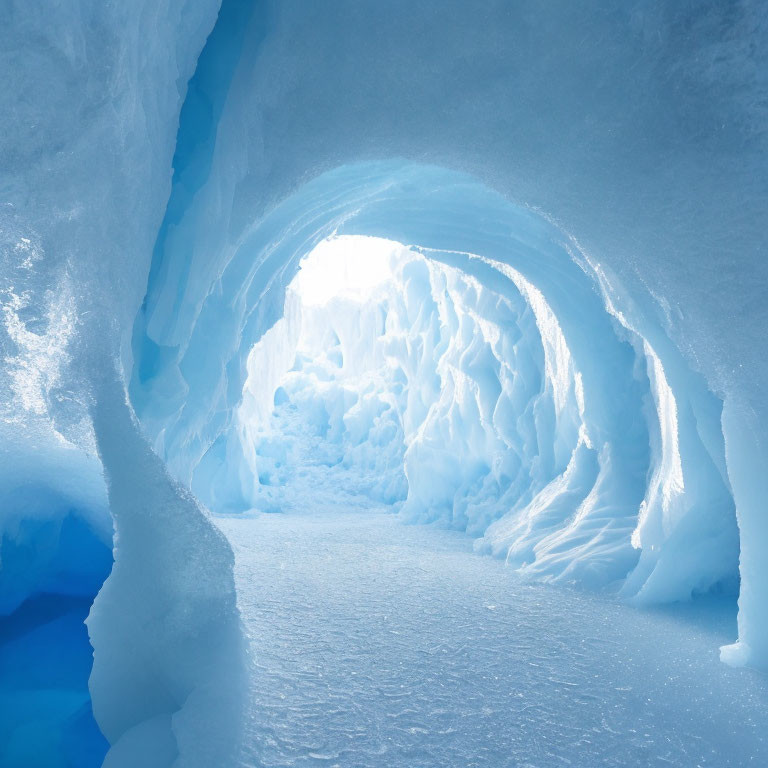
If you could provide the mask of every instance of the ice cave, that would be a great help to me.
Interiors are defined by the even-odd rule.
[[[551,0],[0,0],[0,446],[0,765],[4,768],[250,768],[327,766],[334,768],[758,767],[768,765],[768,11],[765,0]]]

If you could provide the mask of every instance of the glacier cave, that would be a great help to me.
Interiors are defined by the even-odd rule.
[[[357,766],[740,766],[768,764],[768,472],[768,387],[764,335],[768,320],[768,15],[764,0],[631,0],[622,3],[521,0],[327,0],[1,1],[0,159],[0,431],[0,765],[10,768]]]

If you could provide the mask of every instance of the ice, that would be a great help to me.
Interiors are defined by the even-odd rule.
[[[80,0],[71,3],[19,2],[2,2],[0,110],[0,360],[0,608],[2,617],[2,765],[12,768],[36,765],[99,766],[108,747],[99,726],[118,744],[121,726],[132,727],[155,715],[151,686],[131,699],[140,678],[100,697],[99,673],[92,678],[93,703],[88,688],[92,651],[82,619],[111,569],[114,504],[108,504],[103,467],[91,415],[99,376],[131,364],[130,343],[133,321],[145,292],[152,250],[167,201],[180,109],[200,51],[217,15],[218,3],[166,1],[152,4],[114,5]],[[151,654],[153,637],[129,609],[137,600],[151,613],[153,590],[133,594],[130,583],[114,606],[101,605],[101,615],[119,618],[139,647]],[[192,726],[201,696],[189,682],[190,702],[176,700],[178,731],[197,730],[203,744],[205,729]],[[127,572],[142,570],[148,555],[139,548],[118,556]],[[178,530],[200,531],[193,521],[204,517],[190,507]],[[161,520],[165,510],[145,494],[144,511]],[[124,504],[131,505],[132,490],[142,486],[145,478],[133,477]],[[121,700],[131,709],[119,719],[113,715]],[[180,619],[177,635],[198,631]],[[188,664],[206,666],[206,648]],[[122,388],[114,406],[125,404]]]
[[[142,420],[175,475],[205,499],[212,466],[237,467],[224,419],[204,422],[189,402],[206,403],[218,414],[227,401],[234,412],[243,395],[231,383],[229,375],[248,368],[249,338],[259,341],[260,322],[273,323],[283,314],[281,285],[268,282],[252,252],[259,242],[275,263],[282,248],[293,264],[319,234],[381,231],[382,222],[396,221],[403,242],[419,243],[418,250],[504,295],[515,297],[521,308],[529,306],[529,339],[539,363],[521,356],[519,384],[527,380],[532,391],[506,395],[499,400],[499,428],[525,414],[530,401],[528,432],[546,434],[541,455],[534,464],[533,483],[522,478],[499,503],[489,474],[487,520],[473,531],[480,534],[504,511],[520,503],[507,519],[489,531],[482,546],[512,559],[544,577],[606,587],[623,580],[634,567],[643,535],[650,551],[624,591],[643,600],[677,599],[734,579],[738,554],[732,503],[724,480],[725,461],[718,402],[666,338],[666,384],[685,405],[685,438],[676,442],[660,426],[665,392],[660,376],[651,383],[656,358],[661,359],[628,318],[633,305],[621,312],[605,286],[605,276],[562,233],[537,215],[509,204],[472,180],[439,169],[393,163],[347,168],[319,177],[253,229],[220,278],[238,285],[250,278],[249,290],[264,292],[258,314],[250,313],[247,303],[224,305],[214,293],[204,303],[181,367],[186,370],[210,345],[210,332],[218,334],[217,348],[234,354],[219,377],[186,378],[187,397],[184,409],[172,407],[174,364],[170,359],[155,379],[134,380],[133,395]],[[645,524],[633,538],[644,497],[678,464],[667,457],[677,451],[684,471],[701,475],[702,497],[693,514],[710,521],[685,537],[686,559],[681,558],[672,534],[691,507],[646,506]],[[457,449],[474,424],[486,420],[499,398],[487,365],[475,365],[473,386],[487,383],[483,415],[451,411],[452,393],[445,392],[444,418],[435,418],[434,429],[460,414],[466,423],[455,431],[457,436],[446,455],[484,455],[489,469],[494,445],[480,446],[482,438]],[[334,201],[321,228],[317,212],[302,231],[286,213],[298,207],[321,212],[327,196]],[[458,226],[472,211],[469,200],[482,209],[485,220],[497,222],[482,232]],[[558,519],[545,513],[561,494],[550,483],[565,472],[575,454]],[[454,224],[451,251],[438,247],[446,236],[431,223],[447,209]],[[655,569],[663,569],[669,561],[671,569],[656,597],[641,592]],[[411,374],[409,390],[415,398],[437,369]],[[265,377],[260,409],[269,408],[271,373]],[[470,341],[462,337],[455,345],[452,369]],[[426,296],[424,289],[412,280],[405,295]],[[536,411],[536,374],[542,378],[543,395]],[[434,452],[431,441],[412,448],[412,459],[421,450]],[[647,521],[666,514],[665,525],[652,529]],[[458,392],[456,402],[471,408],[473,398]],[[429,498],[423,507],[446,505],[449,500]],[[413,484],[411,509],[418,509],[418,488]],[[496,361],[512,351],[496,352],[482,340]],[[711,558],[711,542],[719,541],[719,556]],[[480,485],[468,493],[464,494],[481,500]],[[438,389],[435,385],[425,400],[432,405]],[[258,369],[272,370],[265,357]],[[584,450],[575,451],[578,439],[584,440]],[[259,474],[237,472],[248,480]],[[494,308],[485,308],[492,325]],[[528,511],[542,509],[526,522]],[[291,326],[290,311],[283,326]]]
[[[183,765],[204,766],[229,761],[239,742],[241,681],[243,661],[239,617],[235,604],[231,549],[194,497],[170,478],[161,460],[153,453],[142,436],[119,379],[107,373],[101,381],[94,406],[93,421],[116,528],[115,563],[86,620],[95,652],[90,684],[98,724],[112,746],[105,763],[109,766],[166,764],[157,756],[170,754]]]
[[[92,653],[84,623],[92,602],[92,593],[82,597],[59,594],[37,594],[11,614],[0,618],[0,764],[17,768],[39,765],[60,768],[100,765],[109,746],[94,720],[87,683],[92,663]]]
[[[635,360],[662,373],[676,400],[684,494],[676,495],[669,433],[647,418],[648,435],[615,442],[601,454],[601,488],[614,501],[602,508],[592,496],[561,542],[609,537],[597,574],[579,567],[586,559],[572,558],[574,580],[602,582],[625,571],[641,504],[644,521],[634,536],[641,562],[623,592],[639,601],[675,600],[733,578],[738,555],[752,585],[742,591],[740,633],[745,657],[761,665],[766,576],[756,543],[763,540],[760,474],[734,467],[735,457],[765,455],[765,371],[760,330],[766,326],[766,274],[761,242],[766,222],[765,72],[765,17],[759,2],[674,6],[649,0],[613,9],[596,0],[585,6],[489,3],[480,14],[465,4],[401,3],[361,11],[342,1],[309,11],[301,3],[270,3],[253,16],[219,122],[208,175],[183,215],[174,214],[172,242],[154,255],[156,264],[137,338],[148,340],[140,358],[158,362],[156,381],[135,379],[132,392],[143,422],[178,478],[187,484],[210,450],[223,457],[221,436],[240,397],[249,349],[282,314],[282,294],[299,258],[332,232],[378,236],[443,251],[464,251],[510,265],[547,298],[582,376],[587,410],[621,393],[619,410],[587,417],[608,436],[639,428],[639,402],[663,410],[665,398],[661,375],[655,387],[633,387],[629,369]],[[195,376],[212,346],[221,352],[220,375]],[[651,484],[641,472],[635,449],[654,454]],[[520,214],[502,214],[492,193],[500,193]],[[740,554],[732,506],[739,499]],[[618,528],[626,545],[614,563]],[[364,163],[404,157],[387,168]],[[533,249],[546,270],[536,270]]]
[[[130,2],[3,0],[0,40],[0,559],[3,666],[4,765],[101,760],[109,740],[108,765],[219,765],[238,747],[242,651],[232,553],[202,505],[226,515],[353,506],[361,516],[383,505],[407,522],[458,529],[478,552],[497,556],[521,577],[604,592],[639,608],[717,595],[739,603],[738,638],[721,652],[727,663],[768,668],[768,531],[765,514],[768,419],[764,333],[768,318],[765,233],[768,222],[768,27],[762,1],[602,3],[400,0],[380,4],[338,0],[312,5],[291,0],[170,0]],[[347,244],[344,270],[318,269],[301,292],[289,287],[308,253]],[[696,658],[735,637],[710,632],[691,652]],[[95,598],[88,623],[95,655],[88,699],[89,649],[80,621]],[[37,657],[48,687],[26,696]],[[358,278],[358,289],[326,301],[340,280]],[[624,606],[626,624],[661,633],[636,617]],[[346,237],[380,238],[372,253]],[[502,567],[492,559],[476,556],[477,569]],[[329,758],[322,744],[312,744],[315,761]]]
[[[318,506],[318,488],[324,488],[327,505],[343,490],[393,505],[408,522],[440,522],[479,537],[475,547],[503,557],[526,575],[622,592],[645,602],[669,601],[724,587],[736,576],[738,550],[732,504],[705,446],[683,431],[686,449],[696,451],[698,486],[683,503],[684,477],[676,399],[656,353],[625,324],[613,326],[604,320],[585,327],[586,301],[578,306],[585,335],[601,332],[602,364],[599,368],[582,353],[583,368],[578,368],[561,325],[542,292],[511,266],[488,258],[410,248],[371,237],[337,236],[316,246],[287,290],[283,315],[247,353],[248,375],[232,427],[220,437],[224,453],[212,452],[193,470],[192,488],[212,508],[223,513]],[[686,529],[686,505],[698,493],[697,532]],[[356,276],[353,266],[371,258],[372,269]],[[381,262],[390,259],[388,279]],[[578,330],[565,326],[572,341]],[[701,516],[709,504],[707,527]],[[456,266],[437,262],[451,258]]]
[[[246,745],[240,760],[245,765],[310,767],[319,763],[386,768],[393,765],[446,766],[598,766],[657,765],[738,767],[768,758],[764,725],[768,710],[766,678],[719,664],[717,646],[735,633],[734,604],[711,601],[676,610],[637,611],[625,604],[521,581],[499,561],[476,556],[464,534],[400,524],[383,510],[342,505],[333,509],[218,520],[235,548],[238,598],[246,623],[252,659]]]

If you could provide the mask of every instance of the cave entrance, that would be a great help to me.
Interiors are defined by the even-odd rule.
[[[364,236],[349,236],[324,239],[302,260],[300,270],[287,288],[283,317],[253,347],[248,358],[248,374],[237,416],[246,459],[254,479],[254,507],[262,511],[331,509],[340,507],[400,509],[407,496],[408,486],[404,469],[406,447],[413,439],[414,396],[427,385],[431,396],[437,400],[439,385],[435,356],[439,320],[430,315],[427,299],[431,301],[428,263],[421,255],[394,241]],[[415,368],[412,359],[415,342],[426,345]],[[427,332],[432,331],[432,347],[428,349]],[[423,311],[413,312],[417,301]]]
[[[304,257],[325,239],[370,235],[409,245],[414,261],[404,267],[399,294],[406,306],[400,339],[386,351],[403,373],[393,390],[407,393],[405,405],[395,407],[402,429],[402,472],[408,486],[399,514],[412,522],[437,522],[463,530],[480,540],[477,545],[532,577],[614,591],[648,605],[687,599],[733,579],[738,570],[739,541],[720,422],[722,403],[688,365],[660,322],[652,296],[629,291],[550,220],[504,198],[474,179],[447,169],[398,161],[343,165],[311,180],[220,248],[217,265],[196,273],[204,255],[188,260],[194,237],[160,255],[165,266],[154,271],[136,328],[131,399],[146,432],[176,478],[188,486],[214,512],[229,514],[280,508],[286,476],[286,443],[267,428],[275,408],[283,408],[288,391],[279,381],[297,362],[288,287]],[[324,405],[312,412],[328,437],[353,420]],[[324,351],[324,361],[344,370],[352,361],[339,344]],[[185,275],[181,291],[174,276]]]
[[[260,725],[243,748],[244,761],[276,766],[301,758],[383,766],[413,762],[429,765],[529,762],[532,743],[543,745],[535,758],[544,764],[567,760],[571,734],[588,728],[581,759],[598,764],[608,752],[629,763],[637,749],[675,763],[721,749],[743,706],[735,687],[714,685],[706,649],[733,637],[732,613],[727,605],[709,606],[703,632],[693,632],[678,612],[639,612],[617,601],[522,581],[519,572],[571,584],[575,576],[604,589],[638,563],[638,552],[628,546],[629,535],[599,511],[634,510],[621,524],[634,527],[656,436],[629,406],[654,402],[649,385],[665,395],[663,369],[653,380],[629,358],[633,348],[622,340],[605,344],[592,368],[626,366],[625,386],[610,388],[610,406],[623,394],[635,419],[617,418],[616,431],[625,442],[595,447],[605,420],[594,370],[585,367],[591,410],[563,331],[541,292],[513,270],[501,276],[476,256],[453,264],[390,240],[358,236],[323,239],[305,258],[286,288],[282,315],[249,350],[246,377],[227,453],[230,498],[219,485],[216,499],[248,507],[216,521],[233,546],[238,599],[251,653],[248,720]],[[763,751],[756,732],[744,734],[748,751]],[[679,697],[695,689],[695,709],[681,707]],[[475,557],[474,548],[504,556],[511,569],[499,559]],[[392,512],[406,520],[436,524],[432,527],[399,525]],[[625,733],[643,733],[641,741],[628,744]],[[661,654],[657,638],[669,639]]]
[[[350,236],[325,239],[307,255],[286,291],[283,316],[249,351],[248,374],[236,419],[243,474],[251,475],[250,508],[263,511],[385,506],[411,521],[436,522],[481,536],[489,527],[572,468],[580,481],[569,487],[568,503],[573,507],[595,481],[598,465],[583,433],[577,381],[565,351],[553,362],[534,310],[513,281],[491,286],[467,271],[426,257],[417,250],[379,237]],[[503,530],[498,548],[508,546],[509,535]]]

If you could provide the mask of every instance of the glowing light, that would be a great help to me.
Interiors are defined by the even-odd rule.
[[[392,256],[404,248],[401,244],[381,238],[362,236],[340,236],[323,240],[302,260],[300,270],[290,287],[298,294],[305,305],[321,306],[338,297],[361,303],[367,301],[378,287],[392,278]]]

